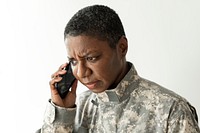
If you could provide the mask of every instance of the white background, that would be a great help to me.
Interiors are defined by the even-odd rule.
[[[98,3],[108,5],[116,11],[122,19],[129,43],[129,48],[127,60],[133,62],[140,76],[153,81],[185,97],[192,105],[196,107],[197,111],[200,117],[200,24],[200,0],[119,0],[84,0],[80,1],[58,0],[1,0],[0,4],[0,86],[1,93],[0,100],[0,132],[13,133],[30,133],[41,127],[47,100],[50,98],[49,85],[50,76],[60,65],[66,61],[66,52],[63,39],[63,34],[65,25],[74,13],[81,8],[90,5]],[[86,89],[81,86],[78,89],[79,93]]]

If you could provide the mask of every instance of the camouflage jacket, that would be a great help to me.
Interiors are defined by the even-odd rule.
[[[142,78],[138,75],[133,65],[129,63],[132,66],[130,70],[127,74],[115,89],[96,94],[89,91],[82,93],[77,100],[77,108],[62,108],[57,106],[50,102],[48,103],[44,119],[44,124],[41,129],[41,133],[71,133],[69,132],[82,133],[200,133],[197,120],[197,115],[195,109],[185,99],[171,91],[155,83]]]

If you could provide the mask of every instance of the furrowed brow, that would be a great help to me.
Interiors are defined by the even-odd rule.
[[[89,51],[85,53],[82,53],[82,55],[78,55],[78,58],[83,59],[87,57],[92,54],[97,53],[99,52],[95,50],[93,51]],[[71,57],[67,56],[69,57],[67,57],[69,61],[77,60],[75,58]]]

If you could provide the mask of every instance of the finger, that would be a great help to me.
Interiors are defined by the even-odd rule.
[[[51,88],[55,88],[55,83],[60,82],[62,78],[63,77],[57,77],[53,78],[52,80],[50,80],[49,84]]]
[[[59,82],[62,78],[63,77],[57,77],[55,78],[51,80],[50,80],[49,84],[50,84],[51,98],[53,103],[59,106],[64,107],[63,101],[62,100],[55,86],[55,83]]]
[[[60,70],[51,75],[52,80],[53,79],[60,76],[61,75],[65,74],[67,72],[64,68],[63,70]]]
[[[65,63],[61,65],[58,70],[62,70],[69,64]]]
[[[57,77],[58,76],[57,73],[55,73],[51,75],[51,79],[53,79]]]

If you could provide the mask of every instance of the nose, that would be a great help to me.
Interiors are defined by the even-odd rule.
[[[80,63],[82,62],[78,63],[77,68],[77,69],[76,73],[79,78],[83,78],[88,77],[91,73],[91,69],[84,63]]]

